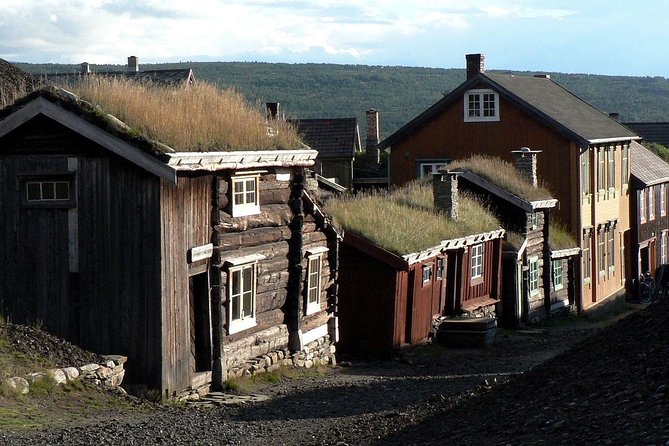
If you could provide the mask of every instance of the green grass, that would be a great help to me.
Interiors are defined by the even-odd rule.
[[[421,251],[439,245],[441,241],[492,231],[499,228],[499,223],[486,207],[471,196],[461,193],[459,203],[459,219],[456,221],[434,212],[432,186],[430,182],[422,181],[415,181],[393,191],[390,195],[382,193],[369,193],[329,200],[325,209],[334,217],[335,225],[364,237],[379,246],[398,255],[403,255]]]
[[[482,155],[476,155],[466,159],[454,161],[448,165],[448,169],[452,170],[458,168],[463,168],[485,179],[503,189],[517,196],[525,199],[529,201],[536,201],[552,198],[551,193],[546,189],[540,185],[535,188],[526,178],[522,176],[512,164],[499,158]]]

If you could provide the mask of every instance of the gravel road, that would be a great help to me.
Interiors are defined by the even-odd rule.
[[[353,362],[347,367],[340,366],[319,377],[284,380],[257,390],[270,398],[266,401],[232,406],[208,407],[156,406],[140,414],[134,412],[95,422],[84,427],[15,433],[0,433],[0,443],[9,445],[140,445],[155,444],[178,445],[259,445],[478,444],[579,444],[580,427],[589,427],[582,439],[598,439],[593,444],[605,444],[609,441],[603,428],[609,429],[611,444],[620,444],[615,439],[626,438],[625,444],[660,444],[664,434],[655,427],[658,415],[664,423],[667,406],[667,392],[661,388],[649,410],[632,418],[637,425],[646,426],[647,437],[639,437],[638,429],[625,425],[618,434],[606,419],[615,409],[597,404],[597,395],[607,395],[617,403],[635,400],[634,391],[639,385],[639,381],[618,376],[616,355],[631,355],[638,362],[642,340],[639,335],[621,334],[605,324],[573,319],[541,330],[500,331],[493,347],[481,349],[445,349],[432,344],[406,353],[392,360],[373,362]],[[643,323],[648,326],[657,313],[645,310],[631,315],[619,323],[628,331],[638,330],[638,317],[645,316]],[[667,366],[652,370],[654,393],[666,377]],[[627,338],[627,344],[607,350],[604,359],[600,353],[602,338],[618,344]],[[602,359],[606,360],[604,375],[592,371]],[[601,391],[606,379],[615,382],[615,387]],[[575,344],[577,349],[559,354]],[[666,313],[668,306],[663,304],[659,307]],[[634,438],[651,441],[635,443]]]

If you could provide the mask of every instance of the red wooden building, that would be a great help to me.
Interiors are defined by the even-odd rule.
[[[438,195],[455,196],[456,207],[464,208],[454,215],[449,212],[437,214],[434,209],[419,209],[406,198],[392,198],[403,194],[401,190],[388,197],[378,197],[390,207],[398,205],[401,219],[388,219],[385,214],[368,220],[369,227],[357,227],[344,216],[348,212],[356,212],[352,203],[329,203],[328,207],[345,232],[340,249],[340,281],[338,313],[340,339],[339,350],[345,353],[384,353],[396,348],[427,341],[441,317],[456,316],[493,315],[501,297],[501,259],[503,230],[486,210],[466,197],[457,197],[457,180],[454,175],[440,175],[435,178],[434,185]],[[437,242],[416,251],[402,253],[399,249],[387,247],[379,231],[394,230],[419,236],[426,233],[428,215],[435,218],[446,220],[456,228],[454,232],[445,231]],[[359,209],[370,214],[376,213],[364,205]],[[486,222],[475,227],[471,224],[473,219]],[[444,209],[439,203],[435,203],[436,209]],[[446,185],[449,191],[438,191]]]

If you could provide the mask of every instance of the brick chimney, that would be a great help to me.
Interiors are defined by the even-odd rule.
[[[433,186],[434,206],[436,213],[442,213],[454,220],[458,220],[458,176],[461,172],[446,171],[433,174]]]
[[[127,71],[130,72],[137,72],[139,71],[138,58],[135,56],[129,56],[128,58]]]
[[[267,115],[267,119],[270,120],[274,120],[278,119],[280,111],[280,103],[278,102],[267,102],[266,105]]]
[[[538,186],[536,154],[543,152],[540,150],[532,150],[527,147],[522,147],[521,149],[512,151],[510,152],[515,155],[516,163],[516,168],[518,172],[531,182],[534,188]]]
[[[378,148],[378,145],[380,141],[379,132],[379,112],[374,109],[366,110],[366,137],[365,150],[368,155],[372,156],[376,163],[380,163],[380,152]]]
[[[466,63],[467,79],[470,79],[478,75],[485,72],[485,55],[478,53],[474,54],[466,54]]]

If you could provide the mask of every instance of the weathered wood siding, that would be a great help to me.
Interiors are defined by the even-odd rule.
[[[0,282],[4,312],[15,322],[31,322],[40,320],[49,331],[99,353],[127,354],[126,380],[130,382],[142,379],[155,386],[160,384],[161,339],[160,302],[160,260],[159,181],[151,175],[48,119],[39,117],[3,139],[0,151],[2,198],[0,217],[4,231],[0,236],[0,255],[6,268]],[[76,171],[76,207],[71,209],[27,208],[21,205],[18,196],[23,193],[16,175],[59,173]]]
[[[339,300],[338,309],[340,334],[339,351],[344,354],[357,354],[375,352],[379,354],[387,352],[397,344],[403,343],[405,335],[404,331],[406,314],[406,307],[397,306],[400,299],[396,298],[398,293],[406,293],[406,277],[400,282],[400,278],[409,275],[405,272],[399,272],[389,265],[347,244],[346,238],[340,249]]]
[[[174,392],[180,392],[190,386],[194,368],[191,352],[191,321],[189,303],[189,266],[187,254],[190,248],[209,244],[211,236],[212,175],[198,177],[179,177],[177,186],[161,180],[161,212],[160,233],[162,241],[161,260],[162,288],[162,308],[156,310],[156,314],[162,314],[162,368],[161,375],[162,389],[169,397]]]
[[[467,247],[462,258],[461,279],[461,295],[458,307],[474,299],[483,298],[499,299],[501,287],[500,283],[501,275],[501,239],[495,239],[484,242],[484,254],[483,275],[481,279],[471,280],[472,250],[472,246]]]

